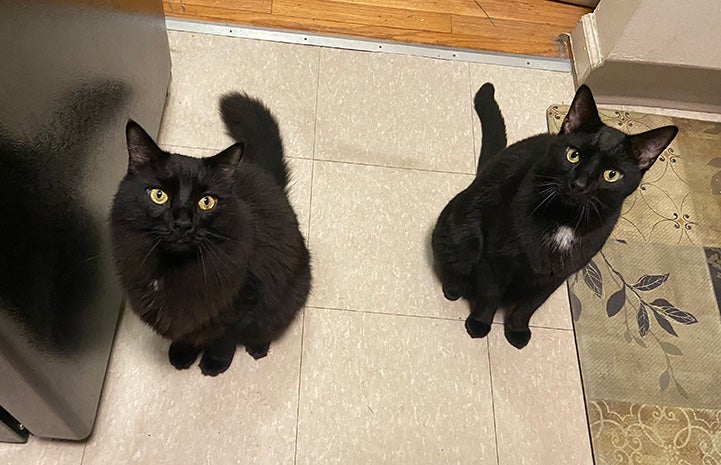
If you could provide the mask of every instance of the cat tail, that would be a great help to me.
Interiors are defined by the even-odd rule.
[[[284,151],[283,144],[277,121],[271,112],[261,101],[244,94],[235,92],[224,95],[220,100],[220,113],[229,135],[237,142],[242,142],[246,145],[243,160],[254,163],[267,171],[283,188],[287,187],[289,179],[289,170],[283,155]]]
[[[506,148],[507,142],[505,122],[498,104],[494,98],[494,86],[490,83],[485,83],[479,89],[474,98],[474,108],[481,122],[482,136],[482,141],[477,170],[477,174],[481,172],[482,167],[495,155]]]

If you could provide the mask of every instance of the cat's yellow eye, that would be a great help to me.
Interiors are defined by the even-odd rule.
[[[216,198],[212,196],[206,195],[201,198],[198,203],[198,207],[203,211],[207,211],[211,210],[216,206],[217,202]]]
[[[574,163],[574,164],[579,162],[580,160],[580,155],[577,149],[573,147],[568,147],[566,150],[566,157],[569,162]]]
[[[150,189],[149,194],[150,199],[156,204],[161,205],[165,204],[169,198],[167,194],[163,190],[156,188],[152,188],[154,189]]]
[[[605,170],[603,173],[603,179],[607,182],[611,183],[615,182],[619,180],[623,177],[622,173],[616,170]]]

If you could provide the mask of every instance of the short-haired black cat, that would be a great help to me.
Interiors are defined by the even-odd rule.
[[[668,126],[629,136],[601,122],[591,91],[585,86],[579,87],[558,135],[544,134],[531,137],[506,148],[505,124],[494,95],[493,85],[487,82],[476,93],[474,105],[482,125],[482,146],[475,180],[443,209],[433,232],[432,239],[436,271],[441,279],[445,297],[450,300],[465,299],[470,303],[470,315],[466,321],[466,330],[472,338],[486,337],[498,306],[506,308],[505,335],[510,344],[520,349],[527,345],[531,337],[529,321],[534,312],[568,277],[582,268],[600,251],[619,218],[623,201],[638,187],[644,174],[675,137],[678,128]]]
[[[128,170],[115,197],[111,217],[115,264],[133,310],[160,334],[172,341],[169,351],[170,363],[178,369],[188,368],[202,352],[200,367],[203,374],[213,376],[223,373],[231,364],[237,345],[245,345],[247,352],[256,359],[267,356],[270,343],[284,332],[307,300],[311,283],[310,257],[287,195],[288,169],[283,158],[283,146],[276,120],[261,102],[241,94],[229,94],[221,99],[221,113],[229,134],[238,142],[212,157],[200,159],[162,151],[138,124],[129,120],[126,130],[129,159]]]

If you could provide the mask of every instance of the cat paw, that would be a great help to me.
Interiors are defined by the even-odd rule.
[[[451,301],[455,301],[461,298],[463,293],[462,285],[456,282],[444,282],[443,285],[443,290],[444,296],[447,300]]]
[[[467,332],[471,338],[482,338],[488,335],[491,329],[491,325],[486,323],[481,322],[470,316],[466,319],[465,326]]]
[[[195,361],[200,353],[200,349],[190,344],[179,342],[172,342],[168,352],[169,361],[176,369],[180,370],[189,368]]]
[[[212,356],[204,355],[201,360],[200,365],[201,373],[206,376],[214,377],[224,372],[228,369],[231,364],[233,358],[217,358]]]
[[[268,354],[270,343],[252,346],[246,346],[246,351],[250,356],[256,360],[266,357]]]
[[[219,340],[207,347],[206,347],[200,362],[200,368],[203,375],[210,376],[216,376],[226,371],[232,362],[236,348],[235,342],[227,339]]]
[[[505,336],[508,342],[513,346],[519,349],[524,348],[529,342],[531,338],[531,333],[530,329],[520,330],[511,330],[505,329]]]

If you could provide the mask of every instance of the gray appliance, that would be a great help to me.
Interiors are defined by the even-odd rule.
[[[124,132],[126,120],[132,116],[152,134],[157,134],[170,81],[170,56],[161,0],[1,0],[0,13],[0,441],[24,442],[27,432],[41,437],[81,440],[92,431],[123,296],[113,269],[107,217],[114,193],[127,165]]]

